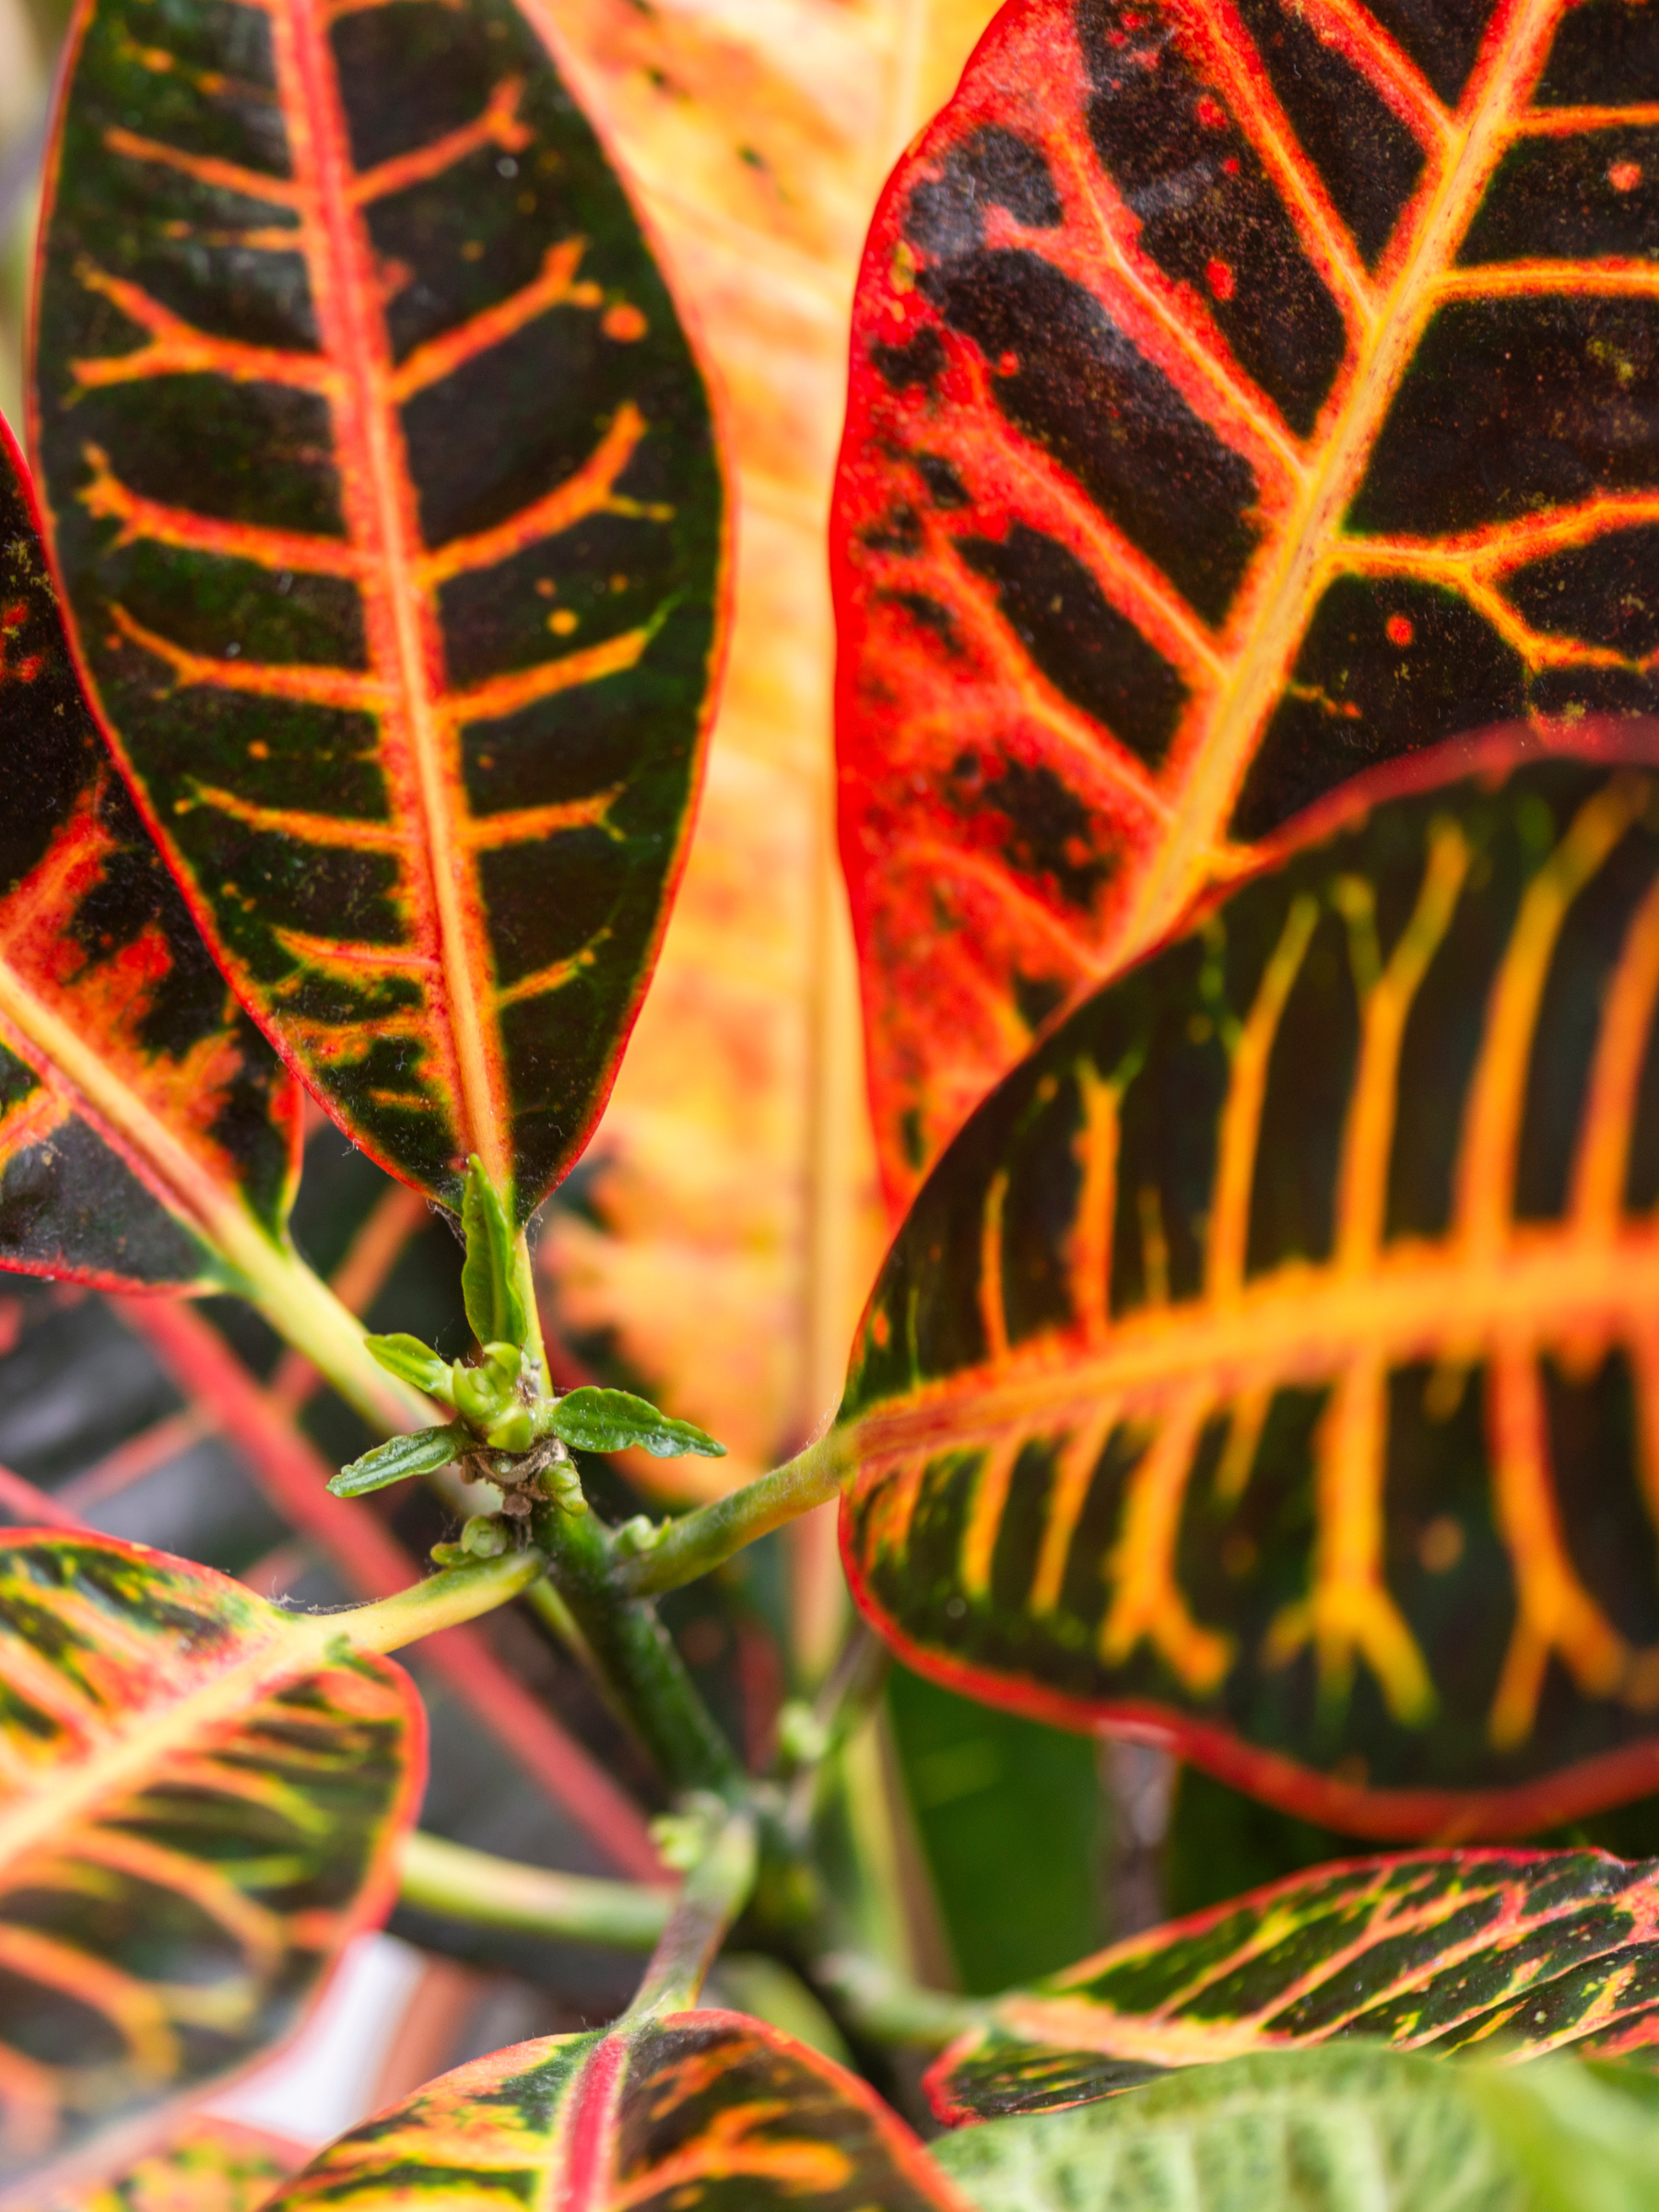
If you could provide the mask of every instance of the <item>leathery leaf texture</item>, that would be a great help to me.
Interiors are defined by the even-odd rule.
[[[705,2212],[967,2212],[908,2128],[862,2082],[831,2061],[751,2018],[724,2011],[694,2011],[619,2023],[607,2032],[551,2038],[506,2049],[459,2068],[343,2136],[271,2200],[270,2212],[383,2212],[438,2198],[453,2212],[485,2212],[524,2204],[558,2206],[572,2212],[665,2212],[694,2203]]]
[[[988,2023],[957,2040],[930,2068],[925,2086],[937,2115],[948,2124],[1055,2110],[1109,2096],[1164,2071],[1352,2038],[1444,2054],[1460,2052],[1519,2062],[1562,2051],[1649,2066],[1659,2054],[1659,1865],[1621,1862],[1592,1850],[1555,1853],[1438,1851],[1324,1866],[1127,1940],[1039,1983],[999,1998]]]
[[[0,1265],[112,1286],[194,1286],[211,1276],[216,1232],[229,1209],[276,1240],[283,1236],[299,1153],[297,1090],[215,966],[108,757],[74,671],[47,569],[26,466],[0,421],[0,746],[8,790],[0,835]]]
[[[980,2212],[1251,2212],[1267,2204],[1309,2212],[1650,2212],[1658,2198],[1659,2122],[1637,2085],[1562,2063],[1518,2076],[1482,2066],[1444,2067],[1403,2053],[1370,2048],[1241,2059],[1152,2087],[1134,2097],[1061,2114],[999,2121],[942,2138],[934,2155]]]
[[[948,106],[900,165],[876,218],[861,276],[834,533],[841,644],[842,841],[861,945],[875,1105],[889,1193],[899,1201],[1050,1013],[1161,935],[1194,895],[1292,814],[1363,766],[1512,717],[1654,711],[1659,605],[1646,587],[1659,556],[1658,33],[1627,0],[1023,0],[1001,13]]]
[[[618,181],[536,31],[510,1],[86,0],[72,34],[71,73],[49,164],[34,403],[54,550],[94,699],[196,915],[245,1003],[349,1135],[394,1173],[453,1206],[473,1151],[524,1219],[577,1152],[603,1100],[653,956],[695,788],[722,589],[723,500],[705,393],[670,300]]]
[[[124,2133],[242,2065],[294,2026],[347,1938],[382,1915],[395,1891],[395,1849],[416,1812],[424,1771],[424,1720],[409,1677],[386,1659],[330,1652],[326,1629],[309,1617],[287,1615],[214,1571],[104,1537],[18,1533],[0,1551],[0,2185],[118,2130]]]
[[[1147,1723],[1222,1778],[1331,1826],[1387,1837],[1519,1833],[1651,1788],[1659,1740],[1659,1342],[1652,1321],[1659,1290],[1659,785],[1653,734],[1616,724],[1547,759],[1528,734],[1452,745],[1317,811],[1268,866],[1068,1017],[975,1113],[931,1176],[890,1253],[862,1327],[840,1423],[853,1477],[843,1503],[843,1547],[859,1604],[909,1660],[950,1685],[1062,1724]]]
[[[208,2118],[187,2119],[162,2146],[109,2177],[68,2185],[38,2200],[41,2212],[256,2212],[279,2182],[291,2172],[305,2154],[296,2143],[232,2123]]]

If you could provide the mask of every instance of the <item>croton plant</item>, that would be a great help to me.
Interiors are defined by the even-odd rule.
[[[671,1408],[547,1355],[525,1231],[589,1140],[648,982],[687,843],[721,658],[728,542],[718,423],[686,319],[697,284],[658,262],[568,58],[557,0],[79,0],[49,135],[34,303],[30,458],[0,451],[0,1259],[70,1285],[243,1303],[374,1432],[335,1472],[300,1441],[283,1463],[303,1514],[347,1516],[380,1594],[345,1610],[286,1607],[214,1568],[83,1526],[56,1498],[0,1539],[0,2190],[16,2206],[841,2212],[1167,2206],[1188,2212],[1464,2212],[1659,2205],[1659,1865],[1593,1849],[1583,1824],[1659,1788],[1659,18],[1630,0],[1010,0],[876,208],[854,305],[848,415],[829,546],[840,627],[840,816],[892,1244],[856,1336],[839,1411],[786,1465],[678,1515],[629,1512],[621,1467],[723,1448]],[[872,1938],[847,1851],[853,1766],[889,1652],[955,1693],[1037,1721],[1161,1744],[1230,1789],[1354,1842],[997,1997],[924,1987]],[[429,1915],[652,1952],[618,2018],[472,2058],[304,2163],[192,2109],[294,2030],[349,1942],[401,1895]],[[600,1684],[656,1827],[540,1712],[541,1744],[611,1819],[629,1881],[554,1873],[422,1835],[425,1710],[392,1651],[527,1607]],[[746,1741],[715,1712],[657,1604],[835,1495],[857,1626],[818,1690]],[[304,1090],[370,1162],[454,1221],[470,1350],[366,1329],[291,1240]],[[386,1513],[422,1488],[448,1526],[401,1587]],[[729,1936],[771,1965],[751,2014],[699,2000]],[[484,1704],[537,1716],[537,1676],[495,1660]]]

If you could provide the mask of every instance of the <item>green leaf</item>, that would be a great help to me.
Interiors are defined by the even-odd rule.
[[[547,2206],[596,2212],[695,2205],[703,2212],[965,2212],[964,2201],[934,2166],[910,2131],[853,2074],[759,2021],[729,2012],[700,2010],[620,2022],[610,2030],[527,2041],[462,2066],[340,2138],[273,2198],[267,2212],[394,2212],[419,2195],[452,2205]]]
[[[1102,1798],[1095,1742],[962,1698],[900,1665],[888,1677],[887,1698],[898,1762],[961,1985],[969,1993],[992,1993],[1031,1978],[1098,1944],[1103,1933],[1100,1894]]]
[[[367,1347],[377,1362],[390,1373],[430,1395],[447,1401],[451,1394],[452,1370],[449,1362],[440,1358],[429,1347],[413,1335],[402,1332],[365,1337]]]
[[[501,1343],[519,1347],[525,1340],[527,1321],[517,1280],[515,1239],[500,1195],[476,1155],[469,1163],[462,1205],[465,1251],[462,1280],[467,1318],[481,1347]]]
[[[1659,1861],[1630,1865],[1595,1852],[1436,1851],[1325,1865],[1129,1939],[996,2002],[987,2022],[952,2043],[925,2077],[933,2107],[947,2124],[1091,2102],[1158,2073],[1266,2050],[1360,2037],[1442,2053],[1498,2044],[1528,2057],[1564,2049],[1643,2064],[1659,2037]]]
[[[113,1287],[199,1288],[224,1277],[219,1254],[269,1251],[283,1240],[298,1168],[298,1090],[223,981],[109,758],[76,677],[48,573],[26,468],[0,421],[0,723],[10,796],[0,849],[0,1265]]]
[[[0,1955],[6,1965],[0,2038],[8,2124],[0,2140],[0,2188],[70,2155],[84,2161],[107,2134],[118,2150],[167,2103],[200,2093],[295,2028],[347,1942],[382,1916],[394,1890],[396,1849],[418,1807],[423,1778],[424,1724],[412,1683],[395,1664],[336,1649],[325,1618],[285,1612],[214,1571],[105,1537],[34,1534],[0,1542],[0,1699],[7,1748],[0,1787]]]
[[[406,1479],[438,1471],[473,1448],[475,1440],[461,1423],[425,1429],[393,1438],[341,1469],[327,1485],[331,1495],[352,1499]]]
[[[691,1454],[717,1457],[725,1455],[725,1447],[694,1425],[665,1415],[644,1399],[625,1391],[583,1385],[559,1399],[551,1417],[550,1431],[573,1448],[606,1453],[638,1446],[657,1458]]]
[[[982,2212],[1649,2212],[1659,2204],[1659,2119],[1577,2065],[1559,2064],[1517,2075],[1359,2046],[1354,2049],[1249,2056],[1078,2111],[994,2122],[936,2140],[931,2155]]]
[[[249,12],[206,0],[96,0],[78,25],[47,170],[35,390],[53,538],[88,680],[193,908],[244,1001],[347,1132],[393,1171],[453,1209],[475,1151],[522,1223],[580,1150],[605,1099],[654,957],[696,789],[724,598],[723,497],[709,404],[692,353],[629,203],[531,14],[504,0],[430,1],[330,18],[296,0]]]
[[[1505,734],[1382,775],[1301,824],[1277,857],[1065,1019],[972,1116],[929,1179],[883,1265],[855,1349],[838,1442],[853,1465],[843,1547],[858,1603],[912,1665],[963,1692],[1076,1727],[1157,1720],[1184,1758],[1322,1826],[1385,1837],[1524,1833],[1651,1788],[1658,1729],[1659,1556],[1641,1439],[1659,1418],[1650,1316],[1659,1297],[1659,1152],[1651,1075],[1659,971],[1659,787],[1653,730],[1609,724],[1585,740]]]

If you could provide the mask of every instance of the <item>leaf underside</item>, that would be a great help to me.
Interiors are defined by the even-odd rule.
[[[1458,2072],[1392,2052],[1369,2050],[1239,2060],[1090,2110],[965,2129],[936,2143],[934,2155],[980,2212],[1072,2212],[1079,2206],[1176,2206],[1186,2212],[1253,2212],[1254,2207],[1296,2206],[1298,2212],[1526,2212],[1547,2202],[1558,2212],[1622,2200],[1587,2192],[1562,2199],[1538,2192]],[[1604,2090],[1592,2110],[1604,2122],[1607,2103],[1621,2119],[1620,2100]],[[1584,2146],[1568,2134],[1563,2147],[1583,2160]]]
[[[989,2025],[958,2039],[931,2067],[924,2083],[935,2111],[946,2124],[1057,2109],[1104,2098],[1168,2069],[1354,2038],[1443,2053],[1464,2051],[1532,2059],[1559,2050],[1650,2066],[1659,2055],[1659,1864],[1627,1864],[1596,1852],[1543,1853],[1429,1852],[1321,1867],[1130,1939],[997,2003]]]
[[[431,2189],[453,2206],[529,2203],[662,2212],[694,2202],[704,2212],[963,2212],[962,2203],[901,2122],[853,2075],[760,2022],[731,2012],[698,2011],[622,2024],[609,2032],[553,2038],[512,2047],[458,2069],[340,2138],[271,2202],[270,2212],[371,2212],[410,2203],[429,2174]]]
[[[859,1470],[843,1506],[843,1548],[859,1603],[912,1664],[959,1688],[1066,1724],[1149,1721],[1202,1767],[1326,1825],[1388,1837],[1522,1833],[1651,1787],[1659,1694],[1659,775],[1589,754],[1540,760],[1525,737],[1465,746],[1410,771],[1479,770],[1442,787],[1402,791],[1399,769],[1306,830],[1281,860],[1068,1018],[971,1118],[918,1198],[872,1296],[841,1418]]]
[[[653,954],[695,782],[722,581],[721,492],[705,395],[671,303],[615,176],[528,22],[505,0],[368,4],[111,0],[82,11],[51,173],[38,313],[37,418],[54,547],[96,702],[197,916],[246,1004],[347,1131],[394,1172],[453,1206],[471,1150],[524,1218],[577,1151],[603,1100]]]
[[[841,628],[841,837],[863,962],[873,1095],[889,1195],[901,1204],[945,1141],[1053,1010],[1150,943],[1251,845],[1358,769],[1508,718],[1654,712],[1659,606],[1646,587],[1659,559],[1658,36],[1625,0],[1416,6],[1406,0],[1025,0],[1003,11],[947,108],[899,168],[875,220],[857,297],[849,414],[832,531]]]
[[[22,1534],[0,1547],[0,1688],[8,1744],[0,1783],[0,2184],[206,2088],[293,2028],[347,1939],[383,1911],[395,1883],[395,1848],[418,1805],[424,1767],[424,1721],[409,1678],[387,1660],[354,1657],[317,1669],[312,1630],[218,1572],[111,1539]]]
[[[297,1169],[299,1118],[296,1088],[218,971],[111,762],[79,689],[49,580],[22,460],[0,422],[0,745],[7,782],[0,896],[0,1265],[115,1287],[191,1286],[208,1275],[212,1256],[202,1241],[204,1198],[239,1205],[273,1237],[283,1233]],[[83,1088],[55,1048],[65,1035],[86,1061]]]

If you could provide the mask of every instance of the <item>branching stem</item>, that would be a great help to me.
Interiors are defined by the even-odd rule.
[[[739,1809],[725,1819],[687,1880],[627,2016],[634,2019],[682,2010],[693,2005],[728,1928],[746,1905],[754,1885],[758,1864],[756,1826],[752,1812]]]
[[[656,1594],[697,1579],[758,1538],[833,1498],[849,1468],[849,1441],[845,1433],[833,1428],[790,1461],[748,1484],[674,1521],[652,1547],[618,1562],[620,1583],[637,1595]]]

